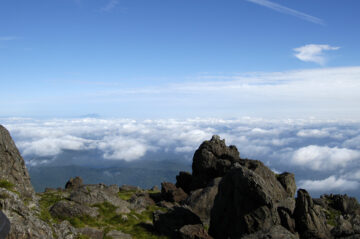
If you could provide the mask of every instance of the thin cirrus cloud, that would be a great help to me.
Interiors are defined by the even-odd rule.
[[[103,12],[108,12],[115,8],[118,5],[119,1],[117,0],[110,0],[105,6],[100,9]]]
[[[313,62],[324,66],[327,61],[327,57],[324,55],[324,51],[336,50],[340,49],[340,47],[336,47],[325,44],[309,44],[294,49],[295,53],[294,56],[298,59],[305,62]]]
[[[290,8],[284,6],[277,3],[272,2],[267,0],[246,0],[249,2],[253,2],[251,3],[257,4],[261,6],[266,7],[278,12],[294,16],[301,19],[317,24],[321,25],[325,25],[324,21],[321,19],[307,14]]]

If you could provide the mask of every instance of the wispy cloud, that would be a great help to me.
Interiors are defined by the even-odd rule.
[[[117,0],[111,0],[106,4],[108,5],[106,5],[100,9],[103,12],[108,12],[115,8],[118,5],[119,1]]]
[[[247,0],[247,1],[263,6],[282,13],[294,16],[307,21],[317,24],[321,25],[325,25],[324,21],[321,19],[307,14],[293,9],[289,8],[273,2],[266,0]]]
[[[296,53],[295,52],[295,57],[302,61],[309,62],[313,62],[318,64],[323,65],[326,63],[327,59],[323,52],[326,51],[333,50],[337,50],[341,48],[339,47],[335,47],[328,45],[322,44],[309,44],[298,48],[293,49]]]
[[[14,36],[0,36],[0,41],[8,41],[15,40],[18,38]]]

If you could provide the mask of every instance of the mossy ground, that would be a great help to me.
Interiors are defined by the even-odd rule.
[[[135,239],[165,239],[170,237],[159,235],[153,230],[152,224],[151,226],[153,212],[157,210],[163,210],[165,209],[155,206],[150,206],[140,213],[136,212],[132,210],[129,214],[116,214],[116,206],[106,202],[104,203],[92,205],[99,209],[99,216],[94,218],[86,216],[70,218],[66,218],[74,227],[79,228],[87,226],[103,230],[104,232],[108,232],[112,230],[118,230],[131,235]],[[49,211],[50,207],[55,203],[63,199],[65,199],[60,192],[46,192],[38,195],[41,197],[40,201],[41,212],[39,216],[41,219],[47,222],[59,222],[60,219],[52,217]],[[130,199],[133,194],[137,192],[132,191],[130,192],[123,192],[119,193],[119,198],[126,200]],[[84,235],[79,235],[77,239],[84,239],[89,238]],[[110,237],[105,236],[104,239],[110,239]],[[152,191],[148,191],[148,193],[155,193]]]
[[[0,180],[0,188],[4,188],[10,191],[13,191],[14,185],[14,184],[6,180]]]

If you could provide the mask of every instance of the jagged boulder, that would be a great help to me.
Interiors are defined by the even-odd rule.
[[[70,196],[70,200],[81,204],[90,206],[95,204],[107,202],[119,208],[123,208],[125,212],[126,211],[130,212],[129,208],[130,204],[126,201],[121,199],[118,197],[119,187],[116,185],[112,185],[108,186],[103,184],[95,184],[91,185],[81,185],[78,189],[73,191]]]
[[[188,208],[184,207],[174,207],[167,212],[159,211],[155,211],[153,215],[153,223],[156,230],[162,234],[169,236],[172,238],[180,238],[179,229],[186,225],[192,225],[201,224],[201,219]]]
[[[15,191],[19,192],[22,198],[34,198],[35,192],[30,181],[30,177],[26,168],[25,163],[9,133],[7,129],[0,125],[0,176],[0,180],[4,180],[9,182],[13,184]]]
[[[299,189],[297,193],[296,204],[294,215],[295,220],[296,224],[296,228],[302,238],[322,239],[326,239],[331,238],[330,232],[326,222],[326,217],[319,206],[314,204],[312,199],[307,191],[303,189]]]
[[[177,187],[173,184],[169,182],[165,182],[161,183],[161,196],[163,200],[171,202],[180,202],[185,200],[188,196],[182,189]]]
[[[189,197],[187,198],[185,203],[191,208],[193,212],[199,216],[204,225],[209,225],[210,223],[211,210],[212,210],[215,198],[218,193],[218,187],[220,182],[222,178],[219,177],[212,180],[207,187],[199,189],[192,191]]]
[[[277,211],[279,206],[286,208],[288,198],[285,190],[276,179],[274,174],[271,176],[270,170],[258,170],[263,176],[256,173],[257,169],[251,170],[242,166],[238,166],[225,175],[219,185],[219,192],[215,199],[213,208],[211,212],[211,217],[209,233],[215,238],[237,238],[242,236],[260,231],[269,231],[275,225],[280,225],[281,221]]]
[[[70,180],[66,183],[65,188],[66,189],[70,190],[78,188],[83,185],[83,181],[81,177],[76,177],[74,178],[70,178]]]
[[[191,188],[196,189],[205,187],[211,180],[217,177],[221,177],[225,175],[232,167],[235,163],[240,161],[240,156],[236,146],[226,146],[225,139],[221,140],[219,136],[215,135],[208,141],[204,141],[196,151],[193,158],[192,169],[193,170],[192,177],[192,183]]]
[[[287,172],[284,172],[284,173],[277,175],[277,179],[281,184],[284,188],[286,192],[287,192],[289,197],[294,197],[296,192],[297,187],[296,186],[295,179],[295,175],[291,173]]]

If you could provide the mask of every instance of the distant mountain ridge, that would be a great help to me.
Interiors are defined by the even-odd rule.
[[[47,188],[56,188],[61,187],[72,177],[80,176],[87,184],[94,184],[98,183],[123,185],[124,184],[138,186],[142,188],[150,188],[156,185],[159,186],[164,181],[175,182],[175,177],[179,171],[187,171],[191,170],[191,166],[178,164],[170,161],[161,161],[156,163],[156,167],[148,167],[147,164],[155,163],[155,162],[145,162],[142,168],[141,165],[134,165],[130,167],[126,167],[96,168],[73,165],[65,166],[31,167],[29,169],[29,173],[31,177],[31,182],[36,192],[43,192]],[[161,167],[159,164],[165,164]]]

